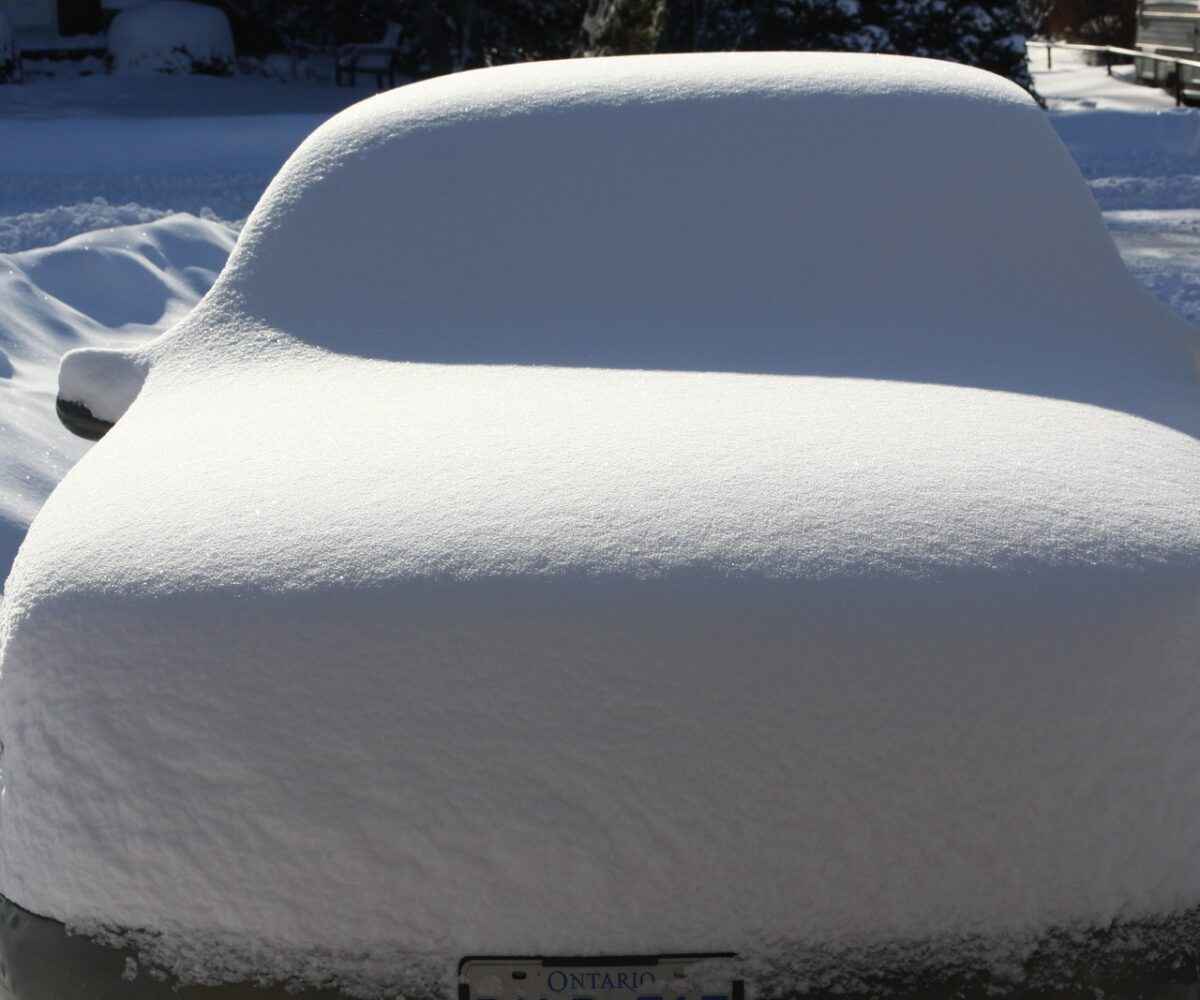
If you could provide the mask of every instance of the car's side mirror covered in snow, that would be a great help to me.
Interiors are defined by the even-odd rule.
[[[64,425],[79,436],[95,440],[103,436],[130,406],[143,385],[146,373],[146,360],[137,351],[85,348],[68,352],[60,362],[57,412]]]

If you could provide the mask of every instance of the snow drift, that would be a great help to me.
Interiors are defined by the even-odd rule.
[[[29,523],[57,481],[83,453],[86,443],[65,431],[55,414],[58,362],[64,352],[79,348],[135,347],[179,321],[211,285],[233,243],[234,232],[226,225],[181,214],[139,225],[88,233],[51,247],[0,256],[0,436],[6,460],[0,466],[0,573],[6,574]],[[125,360],[118,370],[125,380],[138,371]]]
[[[214,289],[171,333],[127,357],[64,362],[63,394],[115,416],[128,400],[111,387],[146,383],[114,428],[65,478],[36,519],[11,575],[3,613],[1,891],[27,908],[74,923],[147,931],[160,961],[197,978],[325,966],[315,953],[375,970],[381,988],[398,989],[466,954],[739,951],[747,962],[809,947],[850,949],[892,942],[1019,942],[1043,928],[1171,912],[1200,902],[1196,649],[1200,634],[1200,411],[1192,331],[1141,292],[1120,262],[1082,180],[1039,109],[1015,85],[966,67],[890,57],[760,54],[586,60],[464,73],[371,98],[328,122],[295,153],[261,200]]]
[[[219,8],[185,0],[159,0],[154,2],[122,10],[109,27],[107,45],[116,72],[204,72],[222,75],[232,72],[235,56],[232,31],[225,13]]]

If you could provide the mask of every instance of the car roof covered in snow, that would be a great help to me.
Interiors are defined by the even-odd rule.
[[[894,57],[757,54],[580,60],[453,75],[364,101],[323,126],[290,158],[252,216],[225,273],[196,322],[242,344],[248,324],[334,351],[368,357],[421,361],[547,363],[761,371],[872,367],[891,375],[903,360],[929,370],[1004,356],[1123,353],[1132,347],[1143,367],[1154,362],[1155,342],[1122,322],[1095,284],[1119,281],[1123,270],[1068,156],[1028,94],[1001,78],[957,65]]]
[[[1029,929],[1163,911],[1200,898],[1200,815],[1174,779],[1200,763],[1193,662],[1200,628],[1200,419],[1191,330],[1141,292],[1121,264],[1081,178],[1034,102],[1006,81],[961,66],[889,57],[743,54],[576,61],[464,73],[370,99],[329,121],[298,150],[261,200],[214,289],[186,319],[145,350],[68,354],[59,391],[116,427],[68,474],[37,517],[7,585],[0,722],[5,748],[0,891],[38,913],[179,936],[179,957],[253,940],[241,972],[272,962],[272,948],[374,956],[393,983],[466,954],[736,950],[749,960],[790,941],[825,949],[1006,934],[1012,958]]]

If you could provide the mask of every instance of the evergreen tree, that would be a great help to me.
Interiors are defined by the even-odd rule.
[[[648,54],[656,50],[660,28],[661,0],[591,0],[583,21],[582,55]]]
[[[1021,0],[594,0],[585,20],[584,49],[590,53],[749,50],[812,50],[886,52],[946,59],[991,70],[1033,90],[1024,52],[1025,19]]]
[[[246,19],[275,35],[275,45],[292,41],[325,46],[353,41],[362,43],[380,38],[387,18],[387,0],[242,0],[240,6]]]
[[[584,12],[584,0],[393,0],[387,7],[386,19],[401,24],[402,46],[406,51],[406,68],[415,79],[459,70],[513,62],[567,57],[573,53]]]
[[[585,0],[489,0],[481,5],[484,13],[481,37],[483,63],[489,65],[519,61],[565,58],[571,55],[576,45],[579,28],[585,12]]]
[[[782,50],[856,50],[870,47],[869,40],[856,38],[862,21],[859,0],[745,0],[741,2],[717,2],[713,0],[663,0],[657,51]]]
[[[891,51],[954,61],[980,67],[1007,77],[1032,91],[1032,82],[1026,61],[1024,39],[1029,30],[1022,4],[1017,0],[957,2],[953,0],[887,0],[881,5],[891,37]]]
[[[587,0],[242,0],[249,18],[274,32],[277,44],[295,41],[325,46],[351,42],[370,43],[382,38],[388,23],[399,23],[405,72],[416,79],[464,69],[509,62],[566,57],[575,49]]]

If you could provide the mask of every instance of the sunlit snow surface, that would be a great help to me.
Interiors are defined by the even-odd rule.
[[[24,86],[0,86],[0,253],[42,247],[90,230],[146,221],[175,212],[212,215],[230,222],[246,217],[276,170],[307,134],[334,113],[371,92],[250,77],[100,75],[33,77]]]
[[[139,253],[145,235],[183,227],[187,238],[160,248],[169,268],[190,268],[190,284],[152,293],[150,303],[124,296],[107,315],[90,314],[76,294],[69,308],[26,272],[21,255],[0,258],[0,283],[6,290],[0,314],[0,430],[4,443],[0,468],[0,577],[4,575],[31,518],[60,477],[90,445],[63,430],[52,410],[59,356],[76,345],[120,345],[160,333],[194,302],[202,280],[211,281],[239,226],[279,164],[313,127],[348,100],[343,90],[263,80],[165,77],[153,79],[96,76],[39,80],[25,87],[0,87],[0,253],[47,247],[75,235],[90,234],[62,252],[77,253],[80,245],[93,248],[90,265],[101,287],[117,280],[106,268]],[[1126,264],[1149,289],[1189,321],[1200,323],[1200,110],[1177,111],[1166,92],[1128,82],[1128,70],[1118,67],[1115,80],[1062,48],[1055,51],[1053,73],[1046,73],[1043,49],[1031,45],[1035,84],[1049,102],[1054,121],[1086,176]],[[204,267],[197,270],[189,256],[175,260],[176,247],[195,247],[202,239]],[[87,158],[77,156],[80,128],[109,141],[90,141]],[[201,225],[181,217],[145,227],[176,212],[190,212],[218,225]],[[1028,233],[1032,241],[1049,239],[1050,230],[1038,227]],[[145,321],[160,300],[165,306],[154,322]],[[130,231],[95,232],[126,225]]]
[[[1036,89],[1054,112],[1084,112],[1098,110],[1148,111],[1172,109],[1176,104],[1173,95],[1160,88],[1139,86],[1134,82],[1134,68],[1132,62],[1113,66],[1110,73],[1104,65],[1088,65],[1086,53],[1059,47],[1054,47],[1048,60],[1045,45],[1034,42],[1028,45],[1029,63]]]
[[[130,345],[146,340],[180,319],[209,288],[221,268],[237,234],[228,224],[176,214],[148,224],[87,233],[48,248],[0,256],[0,517],[0,567],[5,575],[26,528],[53,486],[87,448],[87,443],[65,431],[55,413],[58,362],[64,352],[76,347]]]
[[[162,484],[129,484],[127,468],[96,465],[89,490],[98,511],[114,495],[154,496],[158,504],[119,510],[67,560],[81,577],[111,570],[112,593],[61,607],[85,618],[104,603],[111,630],[135,637],[147,659],[125,663],[121,692],[69,671],[45,681],[59,712],[86,722],[100,697],[112,722],[98,745],[69,732],[55,765],[89,774],[95,789],[158,786],[161,803],[131,802],[146,850],[186,842],[185,851],[136,873],[130,919],[169,931],[183,897],[214,926],[271,927],[279,949],[252,954],[231,930],[145,941],[163,963],[194,979],[303,967],[291,946],[315,934],[370,953],[313,959],[314,980],[336,967],[437,976],[412,956],[448,957],[480,940],[517,950],[575,947],[580,926],[618,950],[676,933],[663,947],[749,947],[745,930],[861,934],[915,926],[977,929],[989,906],[1006,906],[1009,926],[1125,902],[1135,911],[1180,901],[1190,850],[1185,746],[1192,746],[1190,584],[1165,571],[1188,545],[1178,512],[1194,505],[1188,395],[1170,386],[1136,415],[1106,401],[817,377],[798,395],[767,374],[545,372],[507,393],[505,371],[413,369],[400,385],[380,362],[314,363],[267,358],[287,379],[204,381],[147,410],[129,467],[160,469]],[[234,234],[215,220],[167,218],[52,249],[8,257],[9,290],[28,358],[10,389],[42,421],[16,451],[47,449],[40,491],[79,453],[49,416],[55,355],[65,347],[128,343],[172,324],[210,281]],[[1150,199],[1183,198],[1196,162],[1190,115],[1103,117],[1062,129],[1099,198],[1121,199],[1107,220],[1133,270],[1184,317],[1200,315],[1192,210]],[[982,557],[991,570],[1020,579],[1022,596],[998,589],[1045,666],[993,683],[1012,652],[985,608],[950,592],[914,608],[856,581],[839,607],[836,580],[945,570]],[[94,871],[87,856],[51,883],[36,864],[8,875],[7,887],[46,893],[42,909],[95,925]],[[664,815],[629,794],[667,735],[679,756],[662,764],[693,790]],[[1011,778],[1054,764],[1066,775],[1099,745],[1110,750],[1103,771],[1031,804]],[[288,430],[310,401],[337,398],[338,421],[369,428],[349,465],[325,426]],[[270,702],[280,711],[264,732],[293,756],[262,763],[271,781],[242,766],[263,748],[230,706]],[[283,898],[238,899],[257,885],[356,885],[356,893],[282,915]],[[315,832],[359,816],[338,852],[295,840],[285,817],[300,799],[313,809]],[[822,549],[839,522],[906,527],[877,549]],[[822,487],[800,498],[818,512],[833,483],[848,499],[798,541],[788,520],[799,483]],[[109,805],[92,794],[61,807],[59,829],[69,853]],[[823,582],[803,615],[772,613],[773,581],[794,574]],[[774,827],[715,822],[707,794],[752,798]],[[133,693],[160,690],[169,661],[174,695],[194,709],[183,729]],[[621,536],[630,497],[641,498],[642,548],[588,550],[589,538]],[[844,657],[794,674],[772,668],[772,649],[798,646]],[[378,788],[374,812],[359,806],[377,768],[403,774],[418,809]],[[386,580],[425,576],[432,588],[406,590],[408,624],[389,620]],[[1167,802],[1139,797],[1147,754],[1180,786]],[[829,826],[790,823],[780,790],[803,788]],[[920,824],[927,789],[969,808],[931,832]],[[187,810],[208,787],[227,806],[198,837]],[[212,663],[235,662],[257,628],[271,640],[254,649],[259,670],[216,676]],[[390,475],[409,485],[406,521],[380,521]],[[396,654],[440,669],[413,673],[399,692],[378,666]],[[97,657],[88,629],[55,639],[54,656]],[[351,739],[327,707],[350,696],[366,709]],[[121,596],[150,593],[171,629],[161,633]],[[1103,666],[1122,642],[1148,661],[1134,676]],[[643,578],[632,594],[582,586],[607,572]],[[174,589],[199,566],[207,613]],[[716,888],[732,869],[759,890],[752,901]],[[443,603],[436,584],[476,575],[476,588]],[[40,499],[13,479],[15,525]],[[277,682],[314,655],[338,668]],[[721,577],[744,580],[747,606],[730,607]],[[1031,587],[1021,575],[1021,559],[1058,568]],[[487,572],[517,574],[523,586],[489,593]],[[241,562],[221,548],[206,523],[243,542]],[[1109,582],[1073,562],[1082,554],[1119,572]],[[555,896],[536,861],[572,875]],[[688,819],[711,831],[706,849],[679,831]],[[1131,603],[1125,569],[1154,574]],[[1102,874],[1080,880],[1079,857],[1103,856]],[[615,437],[594,417],[619,398]],[[976,530],[1004,510],[986,554]],[[752,620],[761,663],[737,641]],[[866,891],[804,894],[805,881]],[[1130,531],[1115,531],[1125,502],[1139,510]],[[410,949],[395,965],[374,934]],[[1094,821],[1071,836],[1037,838],[1070,827],[1080,814]],[[360,594],[330,621],[328,598]],[[96,287],[123,280],[127,295],[107,299]],[[252,848],[213,856],[208,839]],[[1051,220],[1028,241],[1063,239]],[[885,672],[859,645],[888,649]],[[940,884],[906,882],[932,864]],[[541,578],[561,584],[553,603],[537,589]],[[580,649],[578,628],[609,624]],[[1078,639],[1070,652],[1058,646],[1065,621]],[[224,462],[223,441],[234,443],[245,464]],[[173,520],[177,502],[195,513],[194,526]],[[690,917],[674,907],[682,891],[698,908]],[[662,621],[637,624],[644,599]],[[545,905],[535,915],[520,906],[531,891]],[[872,818],[892,806],[893,823],[875,830]],[[1150,735],[1127,725],[1130,716],[1151,719]],[[474,553],[475,566],[446,560],[447,553]],[[813,444],[800,456],[787,425]],[[187,853],[223,862],[197,871]],[[464,732],[462,743],[440,747],[445,731]],[[1008,484],[1029,491],[1012,511]],[[1158,757],[1156,735],[1169,733],[1173,746]],[[608,823],[614,807],[638,824]],[[893,737],[882,757],[871,733]],[[872,886],[872,864],[894,862]],[[325,461],[342,463],[330,490]],[[384,891],[372,864],[387,858]],[[263,536],[262,518],[287,529]],[[794,914],[798,890],[812,912]],[[920,434],[936,412],[939,434]],[[20,765],[20,738],[5,759]],[[598,800],[577,800],[583,782]]]
[[[244,219],[277,169],[304,137],[333,113],[364,95],[347,89],[245,77],[64,75],[48,78],[33,76],[24,86],[0,86],[0,441],[0,575],[5,576],[28,523],[54,484],[88,446],[62,429],[53,410],[59,356],[75,346],[128,344],[157,334],[182,316],[214,280]]]

